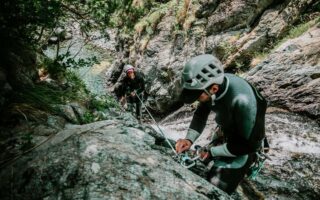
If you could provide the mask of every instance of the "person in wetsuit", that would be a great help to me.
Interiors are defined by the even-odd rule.
[[[133,111],[133,106],[135,103],[136,113],[136,117],[140,123],[141,121],[141,101],[143,101],[143,99],[145,91],[145,83],[143,74],[139,72],[135,71],[134,67],[131,65],[125,65],[123,70],[126,74],[126,76],[120,82],[116,90],[117,95],[120,101],[121,105],[124,105],[125,101],[130,104],[129,109],[131,111]]]
[[[260,150],[265,136],[265,114],[267,105],[266,101],[256,89],[244,79],[232,74],[224,73],[223,67],[219,60],[211,55],[206,54],[193,57],[183,68],[182,79],[183,89],[180,96],[181,101],[188,104],[192,103],[198,100],[200,102],[195,112],[187,133],[186,138],[177,140],[176,149],[177,153],[181,153],[189,149],[205,128],[209,113],[212,111],[216,114],[215,120],[218,126],[219,132],[223,134],[223,141],[218,145],[208,145],[207,151],[200,156],[204,159],[214,159],[214,165],[210,170],[207,177],[210,182],[226,192],[230,194],[235,191],[239,183],[244,177],[252,163],[255,161],[256,152]]]

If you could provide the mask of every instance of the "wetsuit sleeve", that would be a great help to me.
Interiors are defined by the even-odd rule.
[[[138,87],[137,92],[139,95],[145,91],[145,83],[144,78],[142,74],[139,74],[137,78],[138,78]]]
[[[231,154],[236,155],[244,155],[246,154],[255,152],[255,150],[251,145],[249,141],[255,122],[256,114],[256,103],[254,102],[249,102],[248,97],[247,99],[245,96],[241,96],[235,100],[233,113],[236,129],[235,133],[235,137],[231,140],[227,142],[227,148]]]
[[[200,136],[205,127],[210,111],[211,111],[209,103],[200,103],[197,108],[194,114],[190,125],[187,134],[186,139],[187,139],[193,142]]]

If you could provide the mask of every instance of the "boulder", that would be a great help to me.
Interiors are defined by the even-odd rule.
[[[247,73],[246,78],[260,89],[271,105],[279,106],[287,109],[293,112],[301,113],[318,120],[320,119],[320,51],[319,47],[320,39],[320,27],[315,26],[298,38],[289,40],[283,44],[272,53],[261,63]]]
[[[271,41],[271,43],[284,36],[284,35],[292,25],[300,19],[302,13],[304,13],[306,9],[316,2],[315,1],[309,0],[292,0],[290,1],[286,1],[272,8],[268,9],[264,12],[259,20],[257,25],[247,34],[239,39],[236,43],[236,47],[238,50],[235,54],[229,57],[228,61],[225,62],[226,67],[234,67],[238,63],[245,64],[249,64],[248,61],[258,52],[264,51],[266,47]]]
[[[21,157],[11,164],[4,166],[0,172],[0,191],[2,199],[231,199],[228,195],[215,187],[205,180],[194,174],[177,163],[171,158],[162,154],[153,148],[155,139],[141,130],[136,128],[126,126],[126,121],[108,120],[85,125],[74,125],[60,132],[51,139],[27,154]]]

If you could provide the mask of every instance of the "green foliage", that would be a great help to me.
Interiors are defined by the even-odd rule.
[[[38,47],[39,40],[44,32],[51,32],[55,27],[62,26],[65,21],[71,19],[75,19],[81,26],[82,32],[87,33],[93,29],[99,29],[104,32],[105,28],[110,24],[110,15],[121,10],[124,15],[119,15],[119,18],[128,23],[134,23],[136,16],[140,16],[142,13],[139,8],[132,7],[132,0],[87,0],[83,1],[75,0],[12,0],[3,2],[0,8],[0,36],[2,48],[6,48],[13,42],[17,40],[24,41],[30,45]]]
[[[82,117],[82,123],[90,123],[95,121],[104,120],[108,118],[108,115],[105,114],[111,109],[109,108],[114,108],[118,110],[120,110],[120,107],[118,103],[112,96],[106,95],[96,96],[98,95],[94,95],[90,97],[89,105],[88,106],[90,110],[91,111],[86,112]]]
[[[140,22],[135,25],[135,31],[139,34],[140,34],[144,31],[145,31],[149,34],[147,35],[152,35],[154,32],[156,28],[158,23],[159,23],[161,19],[165,14],[165,10],[161,9],[163,10],[158,10],[154,12],[140,20]]]
[[[219,44],[216,51],[217,54],[222,61],[226,60],[229,56],[236,52],[237,49],[236,46],[229,42],[225,41],[224,41],[220,43]]]
[[[262,51],[263,52],[255,52],[255,53],[252,57],[252,64],[250,65],[254,66],[258,63],[265,59],[269,54],[280,46],[287,41],[287,40],[296,38],[300,36],[313,26],[318,23],[320,22],[320,17],[318,17],[314,19],[313,20],[302,23],[292,28],[288,31],[287,35],[280,40],[275,42],[268,45],[270,48],[270,49]]]
[[[32,139],[33,141],[33,136],[32,132],[28,132],[24,134],[21,137],[21,150],[26,150],[32,147],[33,146]]]
[[[45,84],[36,84],[32,87],[28,86],[24,87],[19,90],[15,91],[13,95],[10,100],[11,104],[24,104],[31,105],[31,107],[39,109],[45,111],[54,112],[56,111],[54,105],[59,104],[64,104],[67,102],[75,100],[80,101],[85,101],[88,96],[88,92],[82,80],[81,80],[72,72],[66,72],[66,83],[61,86],[56,86]]]
[[[75,96],[76,99],[81,100],[87,98],[87,95],[89,95],[89,91],[88,91],[86,86],[84,82],[78,75],[71,71],[67,71],[65,74],[65,77],[67,81],[68,86],[69,86],[68,90],[70,90],[67,92],[71,92],[72,96]],[[71,96],[70,99],[73,99]]]
[[[53,28],[56,24],[56,20],[59,16],[63,15],[63,11],[61,7],[62,2],[55,0],[50,1],[36,0],[12,0],[3,2],[1,9],[0,15],[1,33],[6,36],[12,39],[22,38],[27,39],[32,39],[38,28],[39,27]]]
[[[82,117],[82,118],[83,121],[81,121],[85,124],[90,123],[95,121],[95,119],[94,115],[90,112],[86,112]]]
[[[286,37],[286,38],[290,38],[290,39],[298,37],[304,33],[318,22],[319,22],[320,18],[320,17],[317,17],[317,18],[308,22],[304,23],[301,24],[296,27],[292,28],[289,32],[289,33]]]
[[[115,108],[120,109],[120,107],[118,103],[115,98],[109,95],[105,95],[99,96],[96,95],[91,97],[91,101],[89,107],[89,108],[94,109],[98,111],[103,111],[110,108]]]
[[[285,42],[290,39],[296,38],[300,36],[304,33],[309,29],[320,21],[320,17],[318,17],[310,21],[302,23],[295,27],[291,28],[286,36],[281,40],[276,43],[275,48],[279,47],[279,46]]]
[[[60,66],[64,69],[71,68],[69,67],[73,68],[88,67],[98,63],[98,60],[96,56],[90,57],[86,59],[81,58],[76,60],[71,54],[68,50],[65,54],[61,54],[56,58],[56,62],[60,63]]]
[[[52,108],[50,105],[55,104],[60,104],[64,102],[64,99],[68,94],[58,89],[51,88],[46,85],[36,85],[33,87],[24,87],[22,92],[18,91],[14,94],[13,98],[13,102],[16,103],[23,103],[28,104],[40,109],[45,110]]]

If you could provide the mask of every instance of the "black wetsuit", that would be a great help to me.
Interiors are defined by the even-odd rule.
[[[213,168],[211,173],[208,178],[210,179],[214,176],[219,176],[219,180],[211,181],[219,187],[229,193],[234,191],[253,161],[253,155],[257,152],[260,147],[265,136],[265,130],[264,126],[265,120],[265,113],[267,105],[265,100],[256,90],[256,89],[243,79],[231,74],[225,74],[225,78],[224,82],[221,86],[213,106],[212,102],[200,103],[196,111],[195,112],[191,123],[189,129],[194,130],[193,133],[200,134],[186,137],[194,142],[194,140],[201,134],[204,128],[210,112],[214,111],[216,115],[215,119],[217,123],[224,135],[224,141],[229,152],[238,157],[220,157],[220,159],[231,162],[236,158],[239,158],[244,155],[250,155],[246,157],[247,161],[241,168],[235,169],[230,169],[217,170],[217,168]]]
[[[122,97],[126,95],[129,104],[136,104],[136,118],[139,119],[140,119],[141,115],[141,103],[139,99],[135,96],[133,96],[132,98],[131,93],[134,92],[137,94],[142,101],[144,96],[145,90],[145,83],[143,74],[139,72],[135,72],[135,77],[134,79],[130,79],[130,78],[126,76],[123,80],[121,80],[118,88],[117,89],[117,94],[118,98]]]

